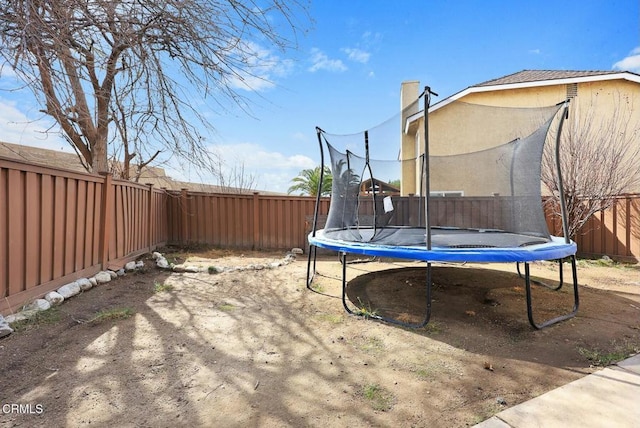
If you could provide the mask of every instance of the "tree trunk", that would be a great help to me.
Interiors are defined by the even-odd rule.
[[[92,151],[92,172],[96,174],[103,174],[109,172],[109,168],[107,160],[107,146],[106,141],[93,144]]]

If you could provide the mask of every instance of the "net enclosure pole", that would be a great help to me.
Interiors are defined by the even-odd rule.
[[[317,138],[318,140],[320,152],[320,177],[316,197],[311,234],[312,238],[316,236],[317,228],[317,224],[319,213],[323,182],[324,178],[324,154],[322,138],[322,128],[316,127]],[[311,289],[311,283],[316,271],[316,262],[317,250],[316,246],[310,244],[307,265],[307,276],[306,280],[308,289]]]
[[[318,140],[320,152],[320,174],[317,192],[316,199],[312,229],[312,236],[315,237],[316,236],[317,222],[319,211],[320,201],[322,192],[322,188],[324,177],[324,154],[322,138],[322,128],[316,127],[317,138]]]
[[[569,100],[565,100],[563,110],[560,120],[556,137],[555,151],[556,171],[558,183],[559,198],[564,239],[566,243],[570,242],[567,213],[561,165],[560,148],[561,137],[564,121],[568,118],[569,110]]]
[[[427,251],[432,249],[429,209],[430,190],[429,147],[429,127],[428,120],[431,95],[437,95],[436,93],[432,92],[430,86],[425,86],[424,93],[420,96],[424,96],[424,122],[423,120],[424,128],[424,156],[421,181],[421,185],[424,178],[425,217],[426,239]]]
[[[370,163],[369,138],[369,131],[365,129],[364,133],[365,155],[365,170],[368,170],[371,181],[371,196],[373,215],[373,233],[375,237],[377,230],[377,211],[375,198],[376,196],[375,184],[375,180]],[[362,190],[363,176],[361,176],[360,179],[359,191]],[[364,176],[365,171],[363,171]],[[360,196],[358,196],[359,201]]]

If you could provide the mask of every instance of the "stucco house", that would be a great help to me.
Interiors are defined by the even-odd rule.
[[[527,126],[516,119],[505,119],[500,125],[487,130],[481,138],[477,138],[473,130],[461,128],[456,120],[464,103],[506,107],[540,107],[553,105],[570,98],[571,120],[577,123],[581,121],[606,121],[619,116],[622,128],[616,132],[624,132],[630,144],[640,145],[640,75],[630,72],[606,71],[524,70],[519,72],[471,86],[429,107],[430,155],[445,155],[474,152],[486,148],[482,146],[484,141],[508,141],[513,128]],[[400,155],[402,160],[417,158],[424,153],[424,111],[418,111],[418,106],[413,103],[423,89],[418,81],[402,82],[401,94],[402,122],[402,135]],[[420,194],[418,162],[403,162],[401,195]],[[437,183],[432,183],[431,193],[441,196],[460,196],[463,189],[443,188]],[[469,174],[468,183],[474,182],[473,173],[478,167],[471,166],[460,174]],[[629,191],[640,192],[640,188]]]

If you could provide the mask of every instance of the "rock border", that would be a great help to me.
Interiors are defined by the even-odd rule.
[[[111,270],[101,271],[89,278],[82,278],[64,285],[53,291],[46,293],[43,298],[36,299],[22,307],[20,311],[5,317],[0,314],[0,338],[10,335],[14,331],[10,325],[16,322],[30,319],[40,312],[62,304],[70,298],[94,287],[105,283],[131,272],[144,268],[145,264],[142,260],[129,262],[122,268],[116,271]],[[296,255],[304,253],[300,248],[293,248],[284,258],[278,261],[262,264],[252,264],[245,266],[222,267],[210,266],[206,268],[202,268],[195,265],[187,265],[183,264],[177,265],[168,262],[166,258],[159,252],[153,252],[152,257],[155,261],[156,267],[165,270],[170,270],[177,273],[198,273],[207,272],[211,274],[217,274],[225,272],[238,272],[252,270],[274,269],[291,263],[296,260]]]
[[[159,268],[179,273],[198,273],[207,272],[210,274],[217,274],[225,272],[232,272],[256,270],[274,269],[291,263],[296,260],[296,254],[302,254],[302,250],[294,248],[291,252],[287,253],[283,259],[273,262],[261,264],[251,264],[244,266],[230,266],[232,267],[211,266],[203,268],[196,265],[180,264],[176,265],[168,262],[166,258],[161,253],[157,252],[152,253],[152,257],[156,262],[156,266]]]
[[[144,262],[141,260],[128,262],[125,266],[117,271],[109,270],[97,272],[93,277],[87,278],[81,278],[69,283],[63,285],[56,290],[48,292],[41,298],[39,298],[23,306],[20,311],[4,317],[0,314],[0,338],[13,332],[9,324],[33,318],[38,312],[49,310],[51,307],[63,304],[65,300],[90,289],[98,285],[103,284],[124,275],[125,273],[141,269],[145,266]]]

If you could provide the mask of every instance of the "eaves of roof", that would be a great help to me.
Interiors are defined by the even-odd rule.
[[[523,71],[484,82],[471,86],[444,99],[429,107],[429,113],[433,112],[447,105],[472,93],[478,93],[513,89],[517,89],[558,85],[563,85],[575,83],[583,83],[622,79],[640,84],[640,75],[632,72],[624,71],[572,71],[550,70],[523,70]],[[424,111],[422,110],[406,118],[405,131],[408,131],[410,124],[424,116]]]

